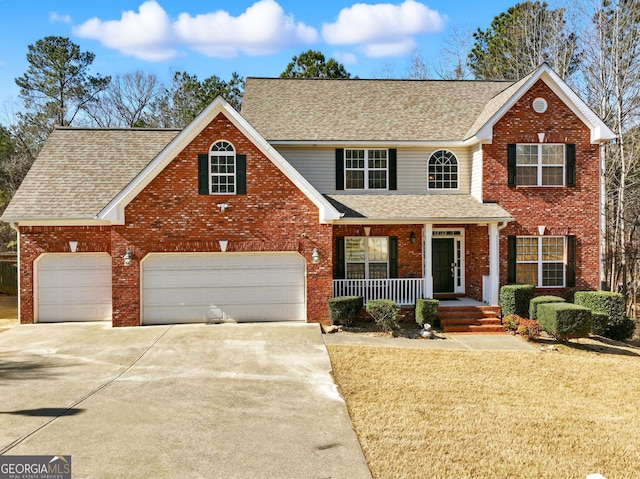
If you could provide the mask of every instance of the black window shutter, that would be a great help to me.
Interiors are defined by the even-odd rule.
[[[339,148],[335,150],[335,157],[336,163],[335,167],[336,183],[336,190],[344,190],[344,149]]]
[[[397,190],[397,149],[388,149],[389,161],[389,190]]]
[[[398,236],[393,236],[389,238],[389,278],[398,278]]]
[[[236,155],[236,194],[246,194],[246,154],[239,155],[241,154]]]
[[[210,194],[209,185],[209,154],[198,154],[198,194],[205,195]]]
[[[575,257],[576,237],[573,235],[568,235],[567,238],[567,258],[566,281],[566,286],[571,287],[575,286]]]
[[[507,278],[507,282],[511,284],[516,283],[517,280],[516,275],[516,254],[517,236],[508,236],[508,261]]]
[[[337,236],[336,239],[336,248],[335,252],[336,258],[334,274],[334,279],[345,279],[346,275],[345,266],[345,238],[342,236]]]
[[[566,144],[566,186],[573,187],[576,185],[576,144]]]
[[[508,144],[507,149],[507,153],[508,159],[507,157],[508,175],[508,187],[516,187],[516,144]]]

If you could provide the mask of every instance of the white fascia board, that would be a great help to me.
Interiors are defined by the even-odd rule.
[[[374,147],[380,148],[407,147],[463,147],[469,145],[468,140],[455,140],[449,141],[445,140],[429,141],[337,141],[320,141],[306,140],[302,141],[292,140],[276,140],[268,142],[271,146],[294,146],[317,147]]]
[[[341,216],[339,212],[274,149],[260,136],[254,128],[221,97],[219,96],[167,145],[106,207],[98,214],[98,218],[116,224],[124,224],[124,208],[197,136],[218,114],[222,113],[274,163],[319,209],[321,223],[325,223]]]
[[[518,90],[478,131],[474,137],[482,141],[492,141],[493,127],[533,85],[540,79],[553,91],[590,130],[592,143],[598,143],[610,141],[616,137],[614,133],[597,116],[575,92],[547,65],[543,64]]]
[[[416,218],[406,219],[408,218],[396,219],[391,218],[385,219],[353,218],[344,218],[333,222],[333,224],[354,225],[365,225],[369,224],[373,225],[380,224],[388,225],[409,224],[476,224],[481,223],[483,224],[492,223],[511,222],[516,220],[512,217],[492,217],[462,218],[453,218],[449,219],[416,217]]]

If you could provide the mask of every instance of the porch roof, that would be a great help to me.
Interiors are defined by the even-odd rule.
[[[344,195],[326,195],[331,204],[344,215],[338,222],[365,223],[395,222],[406,223],[446,223],[450,224],[461,223],[496,222],[513,221],[511,214],[496,203],[484,203],[480,202],[470,195],[450,195],[438,194],[410,195],[392,194]]]

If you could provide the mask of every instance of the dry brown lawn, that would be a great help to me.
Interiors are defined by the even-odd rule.
[[[585,478],[588,474],[599,473],[610,479],[640,479],[640,351],[626,351],[626,355],[596,353],[592,351],[516,352],[426,350],[418,349],[328,345],[335,379],[344,398],[373,476],[377,479],[407,478],[452,479]]]

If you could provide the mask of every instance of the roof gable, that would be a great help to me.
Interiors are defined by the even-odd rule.
[[[186,127],[123,189],[100,211],[97,218],[118,224],[124,224],[124,208],[199,134],[220,112],[244,135],[299,189],[319,208],[320,222],[327,222],[340,218],[340,213],[296,170],[239,114],[221,97],[219,96]]]
[[[615,135],[606,125],[572,89],[546,64],[542,64],[539,68],[511,86],[509,89],[489,102],[484,110],[467,134],[467,138],[473,137],[479,140],[491,140],[493,127],[537,81],[542,80],[590,130],[592,143],[606,142],[614,139]]]

